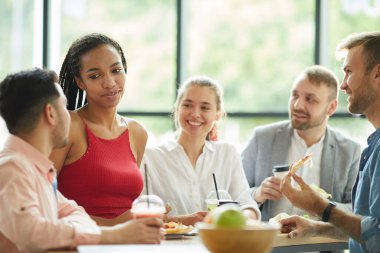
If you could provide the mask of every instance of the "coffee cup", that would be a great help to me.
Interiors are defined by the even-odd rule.
[[[288,175],[289,169],[289,165],[284,164],[282,165],[276,165],[274,166],[272,172],[273,170],[274,177],[279,178],[281,181],[286,175],[287,173]]]

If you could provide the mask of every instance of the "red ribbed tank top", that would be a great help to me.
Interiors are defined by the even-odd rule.
[[[104,218],[115,218],[131,208],[133,200],[139,196],[143,187],[143,180],[142,176],[130,147],[129,134],[129,130],[124,131],[118,138],[109,140],[102,139],[94,135],[90,129],[85,124],[85,129],[88,141],[88,147],[84,155],[78,160],[70,164],[63,167],[58,177],[58,188],[63,195],[69,199],[75,200],[79,205],[83,206],[88,214]]]

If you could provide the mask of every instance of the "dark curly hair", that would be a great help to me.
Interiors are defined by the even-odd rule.
[[[85,53],[101,45],[109,45],[115,48],[120,55],[125,72],[127,72],[127,65],[125,57],[123,51],[121,47],[117,42],[110,38],[105,35],[96,33],[91,33],[93,34],[86,35],[80,38],[73,42],[67,53],[62,65],[59,76],[59,82],[67,98],[67,109],[74,110],[81,107],[87,103],[84,94],[83,90],[79,89],[76,82],[74,77],[80,77],[81,60],[81,56]]]
[[[46,104],[50,103],[54,106],[56,100],[60,97],[59,92],[55,84],[57,81],[57,76],[55,72],[36,68],[32,70],[23,71],[8,75],[0,84],[0,114],[6,123],[8,129],[11,134],[28,133],[32,131],[36,126],[43,111]]]

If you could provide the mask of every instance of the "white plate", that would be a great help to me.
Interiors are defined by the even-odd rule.
[[[183,234],[165,234],[165,238],[166,240],[177,239],[182,239],[185,234],[181,233]]]

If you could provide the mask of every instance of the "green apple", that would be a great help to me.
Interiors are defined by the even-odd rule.
[[[238,206],[234,204],[225,204],[215,209],[213,220],[213,222],[217,227],[222,228],[242,228],[245,226],[247,217],[246,217]]]

